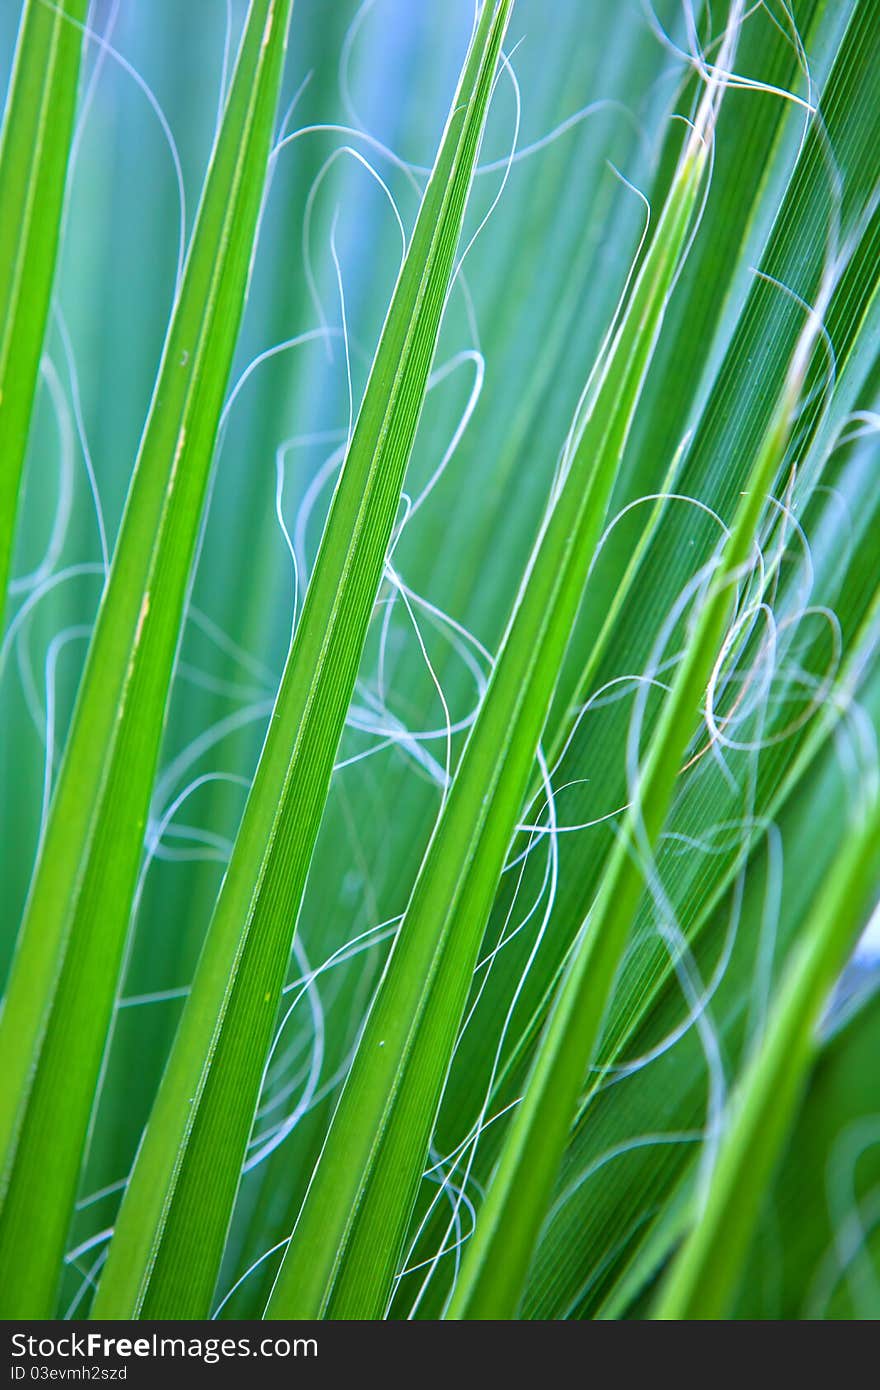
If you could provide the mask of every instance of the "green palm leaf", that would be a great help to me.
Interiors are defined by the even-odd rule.
[[[11,82],[0,132],[0,204],[5,211],[0,232],[0,450],[3,460],[0,505],[0,604],[4,603],[8,584],[20,485],[54,275],[76,103],[82,33],[88,0],[64,0],[53,6],[29,0],[22,11]]]
[[[875,806],[880,699],[878,413],[880,402],[880,13],[857,0],[770,0],[763,5],[587,0],[492,2],[296,0],[289,62],[283,52],[290,3],[92,5],[21,2],[0,7],[0,56],[12,75],[0,143],[4,568],[15,561],[0,661],[3,732],[0,784],[0,971],[9,973],[0,1027],[0,1263],[0,1311],[16,1317],[588,1318],[874,1316],[878,1306],[875,1096],[877,945],[877,862],[858,808]],[[80,46],[90,62],[73,138]]]
[[[298,912],[335,757],[390,539],[453,269],[454,257],[510,5],[505,1],[483,9],[391,305],[333,502],[304,608],[285,668],[269,732],[179,1032],[127,1193],[94,1309],[95,1316],[165,1316],[185,1308],[192,1317],[208,1313],[251,1126]]]
[[[181,616],[226,384],[244,298],[264,180],[291,4],[257,1],[252,5],[166,343],[154,396],[29,895],[0,1023],[0,1060],[5,1080],[0,1126],[3,1178],[0,1259],[16,1263],[18,1278],[3,1291],[6,1315],[51,1311],[116,992]],[[27,1232],[26,1253],[14,1256]]]
[[[602,529],[609,496],[671,284],[690,229],[705,167],[704,130],[688,146],[666,208],[599,378],[571,429],[571,457],[564,457],[562,480],[537,544],[476,721],[417,879],[393,952],[270,1301],[269,1315],[378,1316],[387,1299],[483,932],[522,802],[589,565]]]

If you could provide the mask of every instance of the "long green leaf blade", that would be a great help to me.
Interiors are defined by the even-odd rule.
[[[557,764],[544,737],[563,824],[570,827],[625,805],[629,797],[624,752],[631,700],[638,690],[618,678],[645,670],[657,632],[691,576],[717,547],[717,522],[699,516],[692,503],[708,504],[725,523],[731,519],[798,332],[791,300],[747,269],[754,265],[807,299],[813,299],[827,241],[827,172],[816,130],[803,141],[804,111],[785,101],[786,182],[769,177],[775,154],[770,131],[747,121],[734,95],[722,109],[705,216],[671,307],[628,448],[639,478],[624,473],[612,505],[616,523],[589,580],[586,626],[576,636],[569,664],[586,664],[598,626],[613,602],[648,508],[634,500],[653,491],[678,439],[688,441],[682,467],[631,600],[561,732],[568,750]],[[665,1019],[674,1017],[680,987],[651,893],[642,899],[598,1053],[581,1097],[577,1136],[566,1157],[549,1226],[542,1231],[540,1256],[533,1266],[522,1316],[557,1316],[557,1309],[594,1310],[632,1250],[627,1233],[638,1218],[648,1225],[660,1170],[686,1161],[687,1144],[640,1147],[597,1169],[574,1191],[581,1155],[585,1172],[613,1143],[666,1124],[668,1114],[688,1108],[635,1076],[612,1086],[606,1070],[653,1046],[660,1023],[652,985],[666,980]],[[573,938],[588,911],[619,824],[618,812],[602,824],[541,840],[498,897],[484,950],[491,978],[475,980],[467,1028],[460,1041],[435,1140],[441,1152],[451,1152],[483,1114],[495,1113],[521,1095],[525,1072]],[[672,813],[657,848],[656,869],[687,939],[710,976],[714,960],[712,937],[700,925],[703,902],[724,862],[745,874],[746,833],[730,837],[720,854],[681,853],[685,835],[701,839],[710,827],[753,815],[759,828],[771,792],[800,737],[761,751],[730,754],[736,787],[714,756],[701,758],[678,779]],[[797,0],[796,20],[811,58],[812,91],[828,119],[829,136],[852,191],[845,218],[849,225],[871,188],[877,143],[868,91],[871,64],[859,60],[877,27],[865,13],[841,43],[851,9]],[[870,301],[877,236],[873,230],[831,301],[825,323],[839,367],[833,393],[809,393],[792,447],[794,512],[809,508],[808,536],[814,528],[810,491],[828,448],[813,450],[816,428],[831,442],[864,391],[857,378],[870,368],[877,333],[861,318]],[[736,262],[731,324],[721,342],[731,344],[697,414],[678,413],[677,393],[687,400],[695,385],[685,338],[702,338],[699,360],[707,354],[703,302],[717,319]],[[530,955],[534,932],[526,929],[495,955],[514,897],[527,904],[539,893],[552,841],[557,875],[540,950]],[[752,221],[764,230],[750,248],[724,240],[732,206],[748,194],[747,160],[768,171]],[[735,67],[797,92],[803,91],[797,72],[763,64],[764,36],[746,21]],[[474,1141],[470,1182],[486,1187],[502,1136],[502,1121]],[[853,585],[837,576],[816,586],[816,601],[829,603],[850,635],[845,594]],[[452,1280],[452,1260],[440,1261],[419,1309],[437,1313]],[[448,1222],[437,1201],[430,1231],[422,1231],[414,1261],[429,1254]],[[514,990],[517,1000],[494,1074],[493,1048]],[[396,1292],[396,1307],[403,1310],[426,1276],[416,1272]],[[691,1040],[676,1049],[698,1074],[702,1055]],[[644,729],[648,733],[663,702],[658,690],[647,702]],[[701,1091],[690,1094],[691,1114],[672,1129],[699,1123]],[[637,1132],[628,1096],[636,1088],[646,1119]],[[547,822],[546,795],[522,821]],[[648,1007],[647,1044],[630,1033]],[[591,700],[611,680],[621,698]],[[559,1251],[555,1237],[566,1221],[574,1234]],[[788,719],[781,695],[775,726],[784,730]],[[860,490],[867,505],[875,490],[866,478]],[[858,550],[868,559],[868,523]],[[421,1197],[429,1203],[433,1184],[424,1183]],[[839,453],[827,469],[837,480]],[[861,500],[854,511],[865,522]]]
[[[537,543],[478,716],[435,830],[268,1306],[268,1316],[370,1317],[384,1314],[483,931],[521,807],[591,559],[600,536],[611,488],[671,287],[691,227],[705,169],[706,149],[698,134],[688,146],[676,182],[599,377],[573,427],[567,470]]]
[[[86,0],[62,0],[50,6],[41,0],[28,0],[22,12],[9,94],[0,135],[0,367],[0,603],[2,617],[9,576],[19,493],[56,262],[76,101]]]
[[[124,515],[27,904],[0,1025],[0,1069],[5,1077],[0,1120],[3,1203],[0,1219],[0,1263],[18,1273],[3,1289],[4,1316],[49,1316],[115,998],[175,652],[226,385],[243,306],[265,179],[292,0],[252,0],[222,124],[219,130]]]
[[[818,317],[812,313],[799,341],[723,551],[654,734],[595,901],[559,989],[520,1103],[512,1122],[448,1311],[452,1318],[512,1317],[515,1313],[584,1077],[595,1049],[613,985],[643,888],[641,857],[654,846],[665,820],[683,752],[693,734],[695,715],[717,656],[729,613],[731,587],[748,556],[767,497],[782,462],[798,397],[817,333]]]
[[[335,758],[381,576],[430,371],[511,1],[485,5],[471,45],[433,172],[393,297],[281,683],[264,749],[186,1008],[121,1212],[94,1308],[95,1317],[205,1316],[209,1308],[250,1131],[294,930]]]
[[[816,1049],[816,1029],[824,1004],[864,922],[864,909],[876,882],[880,836],[880,798],[874,798],[834,866],[786,965],[786,972],[761,1044],[747,1067],[731,1102],[724,1134],[701,1211],[663,1285],[654,1315],[661,1319],[718,1319],[728,1315],[765,1193],[795,1114]]]
[[[681,1014],[681,985],[654,893],[644,894],[602,1034],[601,1046],[587,1076],[553,1201],[522,1305],[521,1316],[595,1315],[621,1271],[648,1237],[660,1203],[697,1147],[687,1142],[628,1146],[613,1162],[600,1162],[605,1153],[649,1132],[697,1130],[705,1113],[706,1061],[694,1030],[668,1056],[655,1057],[655,1045]],[[739,1053],[747,1010],[755,1012],[750,954],[763,919],[754,911],[743,917],[734,894],[705,922],[705,912],[715,900],[716,878],[748,887],[747,900],[764,880],[764,826],[775,817],[780,779],[803,746],[803,728],[787,739],[791,705],[774,686],[775,729],[784,731],[758,754],[725,751],[726,785],[714,757],[697,758],[678,780],[672,809],[656,851],[654,869],[702,978],[714,981],[721,940],[729,941],[739,919],[752,947],[739,932],[711,1009],[711,1022],[732,1065]],[[843,632],[846,652],[861,616],[866,583],[874,585],[875,469],[869,461],[873,442],[862,443],[862,463],[837,450],[827,457],[859,398],[871,401],[870,384],[857,381],[870,368],[876,349],[876,244],[875,224],[865,227],[862,247],[834,292],[823,323],[838,364],[833,390],[807,393],[791,452],[792,473],[786,476],[785,503],[792,502],[809,539],[807,555],[815,562],[813,602],[830,604]],[[752,297],[787,325],[781,334],[751,316],[750,343],[742,344],[724,374],[727,388],[713,393],[712,415],[732,422],[760,398],[765,404],[760,416],[752,409],[752,435],[727,452],[717,431],[704,458],[715,472],[699,474],[697,443],[676,491],[712,504],[726,522],[745,486],[745,467],[750,464],[785,358],[791,354],[791,302],[765,283],[755,285]],[[856,57],[875,41],[877,24],[862,11],[836,61],[835,77],[825,93],[824,75],[817,79],[835,153],[854,185],[847,223],[858,219],[862,197],[871,198],[878,148],[868,91],[870,69]],[[786,264],[775,248],[761,265],[765,271],[810,299],[826,244],[821,232],[828,200],[815,134],[807,141],[804,156],[779,222],[794,240]],[[664,558],[656,557],[615,640],[619,649],[594,689],[612,674],[644,669],[645,649],[635,635],[640,624],[645,645],[675,599],[682,570],[675,568],[689,532],[670,518]],[[559,897],[541,956],[559,958],[595,895],[595,882],[614,836],[597,830],[560,840]],[[590,774],[593,786],[609,774],[607,750],[621,754],[627,708],[614,729],[599,714],[587,721],[580,755],[556,768],[555,785]],[[859,539],[853,541],[851,573],[841,574],[839,552],[827,545],[830,519],[822,495],[846,476],[863,476],[851,486]],[[818,869],[804,816],[778,827],[786,847],[786,904]],[[684,837],[727,836],[722,827],[749,816],[720,854],[681,854]],[[746,606],[765,599],[785,628],[784,614],[797,610],[794,587],[783,601],[776,582],[766,594],[753,589]],[[497,1149],[486,1134],[472,1180],[487,1183]],[[523,1093],[519,1061],[492,1110]],[[753,679],[753,651],[736,659],[739,674],[728,687]],[[628,794],[624,777],[607,789],[605,806],[623,805]],[[835,712],[834,694],[810,712],[809,729]],[[455,1097],[447,1096],[447,1118],[439,1142],[450,1148]],[[792,540],[792,562],[784,561],[787,588],[800,563],[800,541]],[[468,1023],[472,1039],[485,1027],[489,1003],[484,996],[482,1019]],[[631,1059],[647,1053],[653,1060],[646,1070],[629,1073]],[[777,362],[769,371],[760,344],[774,342]],[[801,278],[809,245],[816,245],[812,269]],[[841,7],[826,16],[838,25],[847,17]],[[798,789],[795,802],[810,801],[806,786]],[[532,1044],[522,1023],[523,1054]],[[722,171],[723,148],[716,153],[716,175]],[[695,251],[713,231],[703,227]],[[788,872],[800,857],[805,873]],[[467,1114],[452,1133],[466,1133]],[[721,117],[738,120],[732,104]],[[823,486],[809,497],[819,471]],[[542,1024],[543,1006],[528,1027]],[[777,939],[782,950],[784,934],[781,920]],[[853,81],[853,58],[862,84]],[[664,576],[678,575],[664,590]]]

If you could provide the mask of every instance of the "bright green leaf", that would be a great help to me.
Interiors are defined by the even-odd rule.
[[[781,466],[795,408],[818,328],[817,316],[811,315],[797,348],[785,384],[749,477],[748,487],[741,502],[635,784],[629,806],[579,943],[561,984],[520,1103],[507,1136],[450,1308],[451,1317],[509,1317],[514,1314],[573,1116],[580,1087],[594,1053],[612,989],[643,888],[641,857],[651,852],[666,818],[681,758],[693,733],[695,716],[718,654],[730,607],[730,590],[747,558],[768,494]]]
[[[669,293],[692,222],[705,167],[705,147],[699,134],[688,147],[675,185],[602,368],[574,422],[557,494],[544,524],[485,695],[419,875],[269,1305],[269,1316],[380,1317],[388,1298],[482,936],[520,810],[591,559],[602,530],[609,496]]]
[[[0,1024],[0,1068],[4,1076],[0,1129],[3,1181],[0,1262],[18,1271],[14,1285],[5,1285],[2,1305],[5,1316],[50,1314],[117,988],[179,629],[230,365],[243,306],[264,182],[291,7],[290,0],[253,0],[211,163],[126,507],[27,904]]]
[[[5,602],[15,529],[18,498],[55,268],[75,110],[86,0],[61,0],[52,6],[41,0],[27,0],[22,12],[10,89],[0,134],[0,325],[0,456],[0,616]]]
[[[178,1035],[128,1189],[93,1312],[96,1317],[207,1315],[254,1115],[296,922],[337,750],[383,568],[430,371],[510,5],[506,0],[483,8],[385,324],[280,687],[262,756]]]

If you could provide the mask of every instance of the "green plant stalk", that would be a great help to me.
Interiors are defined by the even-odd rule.
[[[123,1205],[93,1311],[95,1317],[207,1316],[246,1150],[304,888],[338,747],[383,569],[436,344],[511,1],[486,4],[473,39],[434,168],[387,316],[360,412],[330,511],[300,622],[297,626],[257,771],[187,1004]]]
[[[482,704],[434,833],[268,1305],[267,1317],[377,1317],[384,1313],[422,1172],[439,1099],[460,1023],[481,939],[526,791],[557,677],[604,520],[610,492],[677,266],[692,223],[705,168],[705,147],[696,140],[685,159],[587,407],[576,423],[566,477],[539,537]]]
[[[0,1264],[17,1273],[4,1287],[0,1309],[5,1317],[50,1315],[112,1015],[172,670],[222,405],[245,296],[264,185],[292,0],[252,0],[222,125],[218,133],[113,559],[95,628],[25,912],[0,1025],[0,1066],[5,1082],[0,1107]]]
[[[26,0],[19,27],[10,88],[0,134],[0,349],[0,575],[0,628],[5,605],[21,482],[57,256],[75,111],[87,0],[62,0],[50,6],[41,0]]]
[[[667,813],[682,756],[693,733],[696,713],[721,645],[730,607],[730,587],[748,557],[766,500],[784,456],[792,418],[816,329],[812,315],[799,341],[708,592],[654,732],[637,785],[583,929],[582,942],[563,977],[520,1102],[509,1129],[448,1310],[449,1318],[513,1318],[587,1069],[594,1054],[614,982],[643,889],[640,856],[655,846]]]
[[[876,888],[880,834],[880,799],[875,799],[831,872],[786,963],[784,978],[760,1046],[746,1067],[725,1117],[725,1130],[703,1204],[662,1286],[654,1315],[658,1319],[719,1319],[728,1316],[766,1192],[796,1114],[817,1047],[817,1027],[824,1005],[864,923],[864,911],[872,889]]]

